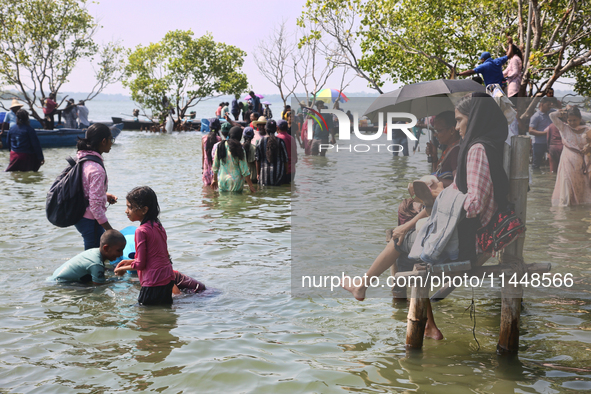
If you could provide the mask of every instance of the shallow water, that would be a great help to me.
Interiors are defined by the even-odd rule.
[[[201,189],[199,133],[165,135],[123,132],[106,159],[110,191],[121,199],[107,211],[111,224],[118,229],[130,224],[124,214],[124,196],[133,186],[149,184],[158,194],[175,268],[202,281],[212,289],[202,295],[177,297],[172,308],[142,308],[135,306],[139,285],[124,278],[96,288],[57,286],[45,281],[57,266],[82,250],[82,240],[74,228],[59,229],[50,225],[43,214],[46,190],[75,149],[46,149],[46,164],[38,174],[0,173],[1,194],[0,337],[0,391],[21,393],[150,392],[251,392],[255,393],[340,392],[521,393],[552,393],[591,390],[591,372],[573,368],[591,368],[591,309],[589,292],[575,295],[556,290],[537,297],[525,296],[522,318],[519,362],[507,363],[495,355],[499,324],[500,294],[495,288],[475,291],[477,318],[475,333],[481,348],[477,349],[467,308],[473,293],[463,288],[435,306],[436,319],[446,338],[442,341],[426,340],[423,355],[407,356],[404,349],[407,307],[388,298],[373,298],[360,303],[342,293],[344,298],[291,298],[292,209],[313,198],[327,198],[339,204],[327,205],[327,212],[350,205],[350,221],[345,224],[349,245],[326,245],[325,254],[339,250],[350,274],[362,273],[384,245],[383,229],[394,220],[397,204],[404,195],[407,182],[426,171],[425,155],[394,159],[386,152],[362,158],[374,164],[360,169],[342,155],[330,152],[327,158],[301,157],[293,192],[289,187],[266,188],[253,196],[210,193]],[[537,172],[528,197],[528,228],[525,252],[527,262],[552,262],[554,272],[576,274],[585,290],[591,276],[590,260],[591,207],[557,209],[549,207],[554,175]],[[363,185],[363,196],[347,192],[346,180]],[[0,150],[0,163],[8,163],[8,153]]]

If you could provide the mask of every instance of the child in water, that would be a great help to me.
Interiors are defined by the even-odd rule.
[[[114,272],[118,275],[123,275],[128,270],[137,270],[141,288],[137,301],[142,305],[172,305],[172,295],[175,282],[175,276],[167,247],[167,235],[158,217],[160,210],[155,192],[150,187],[144,186],[135,188],[128,193],[126,214],[131,222],[137,221],[141,223],[135,233],[135,246],[136,250],[135,259],[131,260],[124,260],[119,263]]]
[[[114,261],[123,254],[123,250],[126,245],[126,239],[118,230],[107,230],[100,238],[100,248],[89,249],[72,258],[55,270],[52,276],[47,280],[54,280],[61,283],[74,282],[78,282],[87,284],[100,285],[107,283],[105,276],[105,261]]]

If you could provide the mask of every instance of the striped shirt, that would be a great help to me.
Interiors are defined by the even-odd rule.
[[[275,162],[271,164],[267,159],[266,150],[267,148],[268,136],[263,136],[256,149],[256,161],[260,163],[260,173],[258,179],[260,185],[277,186],[281,184],[281,179],[287,170],[288,156],[285,144],[283,140],[279,138],[276,138],[279,146]]]
[[[464,208],[467,218],[473,218],[478,216],[482,227],[487,226],[498,207],[494,199],[494,191],[489,164],[485,149],[482,144],[474,144],[470,149],[467,156],[467,196],[464,203]],[[475,239],[477,253],[483,253],[478,244],[478,238]],[[455,180],[451,187],[458,189]]]
[[[480,223],[483,227],[488,224],[497,209],[497,204],[494,199],[494,192],[492,180],[490,173],[489,163],[487,158],[485,149],[482,144],[475,144],[470,149],[467,156],[467,196],[464,204],[464,208],[467,218],[472,218],[479,216]],[[451,186],[458,190],[455,181]]]

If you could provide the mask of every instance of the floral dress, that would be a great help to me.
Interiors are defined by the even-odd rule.
[[[226,145],[226,157],[225,162],[219,159],[218,154],[219,148],[215,153],[212,171],[218,174],[218,180],[219,190],[222,191],[241,192],[244,186],[245,178],[251,174],[246,161],[246,154],[243,155],[244,159],[240,160],[232,156],[232,154],[229,149],[226,142],[224,141]]]

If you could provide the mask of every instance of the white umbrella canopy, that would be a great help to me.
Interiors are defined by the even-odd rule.
[[[486,92],[485,87],[470,79],[456,80],[442,80],[428,81],[407,85],[397,90],[380,95],[371,105],[364,114],[374,123],[378,122],[379,113],[396,112],[410,113],[419,118],[435,115],[441,112],[449,110],[453,111],[457,102],[465,95],[474,92]]]

